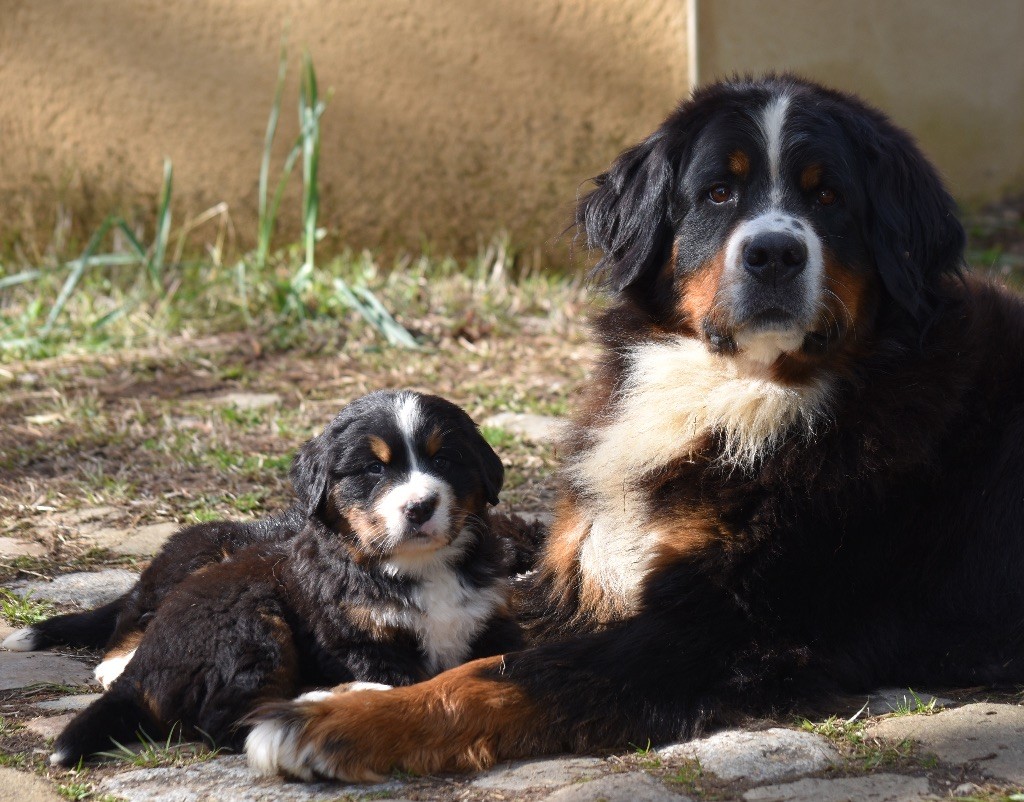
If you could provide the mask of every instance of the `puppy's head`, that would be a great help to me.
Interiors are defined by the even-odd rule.
[[[349,538],[352,548],[364,559],[388,559],[397,555],[434,552],[454,542],[471,517],[483,513],[487,505],[497,503],[503,479],[503,464],[480,434],[475,424],[459,407],[439,397],[412,392],[377,391],[346,406],[322,433],[305,444],[297,456],[290,473],[296,492],[307,513]]]
[[[581,202],[577,217],[591,244],[605,253],[597,268],[607,285],[648,311],[659,326],[702,339],[709,350],[771,365],[785,356],[809,360],[835,351],[883,318],[924,328],[935,309],[941,275],[960,270],[964,237],[953,202],[935,172],[908,135],[859,100],[792,77],[772,77],[756,81],[728,81],[699,90],[643,142],[622,155]]]

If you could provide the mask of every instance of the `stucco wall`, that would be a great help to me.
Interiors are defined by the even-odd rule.
[[[599,171],[622,147],[651,130],[687,87],[685,4],[676,0],[481,0],[185,0],[0,0],[0,227],[8,241],[20,231],[49,228],[58,199],[67,203],[75,220],[97,220],[116,207],[153,207],[164,154],[174,160],[178,219],[226,200],[243,238],[253,233],[259,163],[282,31],[288,21],[293,64],[279,152],[294,135],[294,100],[301,47],[309,47],[323,90],[334,90],[323,123],[321,207],[325,224],[355,246],[436,244],[440,249],[472,250],[499,229],[508,229],[518,243],[542,244],[565,228],[579,182]],[[297,203],[285,210],[295,223]]]
[[[958,200],[971,204],[994,199],[1006,192],[1024,190],[1024,2],[1017,0],[991,0],[969,3],[958,0],[737,0],[694,0],[697,23],[692,32],[699,44],[694,65],[697,80],[704,81],[738,72],[759,72],[770,69],[796,71],[835,86],[857,92],[888,112],[900,125],[910,130],[940,167]]]

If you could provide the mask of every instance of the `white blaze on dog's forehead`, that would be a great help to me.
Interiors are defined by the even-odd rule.
[[[771,202],[774,207],[781,203],[782,196],[781,172],[783,148],[783,134],[791,98],[789,94],[781,94],[772,98],[762,111],[758,123],[764,142],[771,184]]]
[[[416,431],[421,427],[422,412],[418,397],[410,393],[402,393],[395,398],[395,410],[396,418],[406,446],[410,461],[410,465],[414,468],[420,466],[415,446]]]

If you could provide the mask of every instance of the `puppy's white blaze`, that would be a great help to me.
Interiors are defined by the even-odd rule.
[[[136,650],[133,650],[126,654],[104,660],[98,665],[94,671],[94,677],[102,686],[106,690],[120,675],[124,670],[134,655]]]
[[[626,605],[633,603],[658,539],[646,508],[643,478],[677,460],[690,458],[697,443],[706,433],[719,432],[724,440],[723,463],[742,469],[752,467],[792,429],[807,437],[828,413],[830,383],[823,379],[804,387],[790,387],[745,375],[736,359],[710,354],[700,340],[678,337],[637,346],[628,351],[629,368],[613,422],[595,432],[596,442],[568,466],[570,478],[593,503],[590,531],[580,549],[581,571]]]
[[[771,185],[770,194],[772,205],[778,205],[782,199],[782,190],[781,173],[783,146],[783,132],[787,117],[791,97],[787,94],[782,94],[771,99],[760,115],[758,123],[763,139],[768,163]]]
[[[419,527],[419,531],[426,535],[444,535],[449,531],[451,524],[451,513],[454,499],[450,486],[438,477],[419,471],[414,471],[405,482],[389,490],[377,503],[376,510],[386,523],[389,536],[389,544],[392,548],[398,545],[407,531],[408,525],[404,511],[405,506],[436,495],[438,499],[437,505],[431,517]]]
[[[37,648],[40,638],[39,633],[31,627],[16,630],[8,636],[0,643],[0,647],[9,651],[22,652],[33,651]]]
[[[420,467],[415,445],[415,435],[421,424],[422,415],[418,398],[411,394],[402,393],[395,398],[395,415],[407,449],[411,467],[415,469]]]

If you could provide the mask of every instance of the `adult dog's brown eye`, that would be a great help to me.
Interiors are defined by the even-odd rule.
[[[711,188],[708,193],[709,199],[714,203],[719,204],[724,203],[732,198],[733,193],[729,186],[722,183]]]
[[[817,194],[817,199],[818,203],[824,206],[830,206],[836,203],[838,199],[838,195],[834,190],[827,188],[821,188]]]

